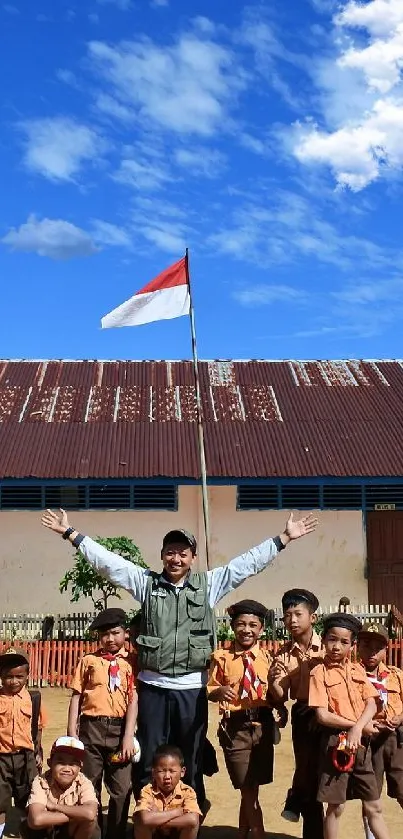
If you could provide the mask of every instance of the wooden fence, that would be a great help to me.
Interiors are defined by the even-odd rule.
[[[80,658],[87,653],[94,652],[98,646],[96,642],[74,640],[56,641],[43,641],[39,640],[13,644],[13,649],[22,650],[29,656],[30,664],[30,686],[43,687],[59,687],[70,688],[75,668]],[[389,641],[388,648],[388,664],[403,668],[403,639],[396,641]],[[280,641],[262,641],[261,646],[275,654],[280,646]],[[0,654],[11,646],[9,642],[0,641]],[[219,646],[227,646],[229,642],[219,642]]]

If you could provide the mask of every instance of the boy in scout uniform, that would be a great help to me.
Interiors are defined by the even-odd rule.
[[[385,777],[388,796],[397,800],[403,809],[403,673],[399,668],[386,665],[388,641],[388,630],[380,623],[365,623],[358,636],[358,653],[368,679],[378,692],[381,706],[374,718],[374,723],[379,732],[371,738],[372,762],[380,795]],[[368,839],[372,836],[366,824],[365,825]]]
[[[68,721],[68,736],[73,737],[79,736],[85,747],[83,772],[93,783],[100,802],[103,778],[110,797],[107,820],[106,839],[125,836],[131,788],[132,759],[134,755],[134,733],[137,717],[137,697],[129,655],[125,649],[126,634],[126,613],[121,609],[110,608],[99,613],[89,628],[97,632],[100,646],[96,652],[84,656],[79,663],[73,679]],[[102,827],[102,812],[100,803],[99,811],[99,822]]]

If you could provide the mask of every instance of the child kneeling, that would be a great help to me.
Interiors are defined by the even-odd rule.
[[[48,763],[49,771],[42,776],[38,776],[33,782],[29,799],[27,822],[22,828],[21,835],[30,839],[38,839],[52,836],[69,839],[90,839],[97,823],[98,802],[93,784],[81,773],[84,756],[84,745],[75,737],[60,737],[53,745]]]
[[[182,753],[176,746],[162,745],[154,753],[152,764],[152,782],[144,787],[137,802],[134,815],[134,831],[136,839],[150,839],[154,833],[167,835],[173,830],[182,839],[196,839],[199,830],[201,813],[198,805],[195,791],[181,780],[185,774],[184,759]]]

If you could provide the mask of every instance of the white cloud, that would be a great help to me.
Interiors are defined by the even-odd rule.
[[[108,5],[108,4],[116,6],[119,9],[125,11],[131,8],[132,4],[132,0],[97,0],[98,4],[103,5]]]
[[[340,291],[332,292],[332,296],[341,303],[348,304],[354,306],[365,306],[376,303],[393,302],[394,306],[402,301],[403,285],[403,278],[399,277],[385,281],[376,281],[354,284]]]
[[[132,248],[132,240],[128,231],[111,223],[98,219],[92,221],[93,233],[93,238],[98,244],[106,246]]]
[[[104,148],[104,143],[94,130],[67,117],[57,117],[53,118],[35,119],[21,123],[20,127],[26,134],[25,152],[24,161],[28,169],[54,181],[68,181],[73,179],[78,173],[84,163],[88,161],[94,162],[102,152]]]
[[[18,15],[20,14],[20,10],[15,6],[11,4],[3,4],[2,8],[5,13],[12,15]]]
[[[95,103],[95,108],[100,112],[116,120],[117,119],[124,123],[133,122],[135,116],[132,110],[108,94],[100,93],[97,97]]]
[[[247,132],[241,132],[239,136],[239,141],[242,146],[247,149],[258,155],[262,155],[266,152],[266,147],[263,141]]]
[[[150,5],[153,7],[166,7],[169,5],[169,1],[167,0],[151,0]]]
[[[186,246],[186,241],[183,235],[182,227],[174,224],[160,222],[156,224],[145,225],[141,230],[143,237],[164,252],[176,254],[180,255],[184,253]]]
[[[143,159],[133,159],[127,158],[122,160],[119,168],[112,176],[115,181],[138,190],[157,190],[162,188],[167,182],[171,180],[171,176],[166,169],[155,161]]]
[[[191,148],[180,148],[175,151],[174,158],[177,165],[185,169],[187,176],[196,175],[201,175],[210,178],[215,178],[223,172],[226,164],[226,159],[225,155],[218,151],[207,147],[193,147]]]
[[[26,223],[17,228],[13,228],[1,239],[2,243],[9,246],[12,250],[27,253],[34,253],[57,260],[65,260],[74,257],[84,257],[96,253],[97,248],[88,233],[74,225],[64,220],[38,219],[32,214]]]
[[[229,123],[229,107],[244,82],[242,70],[237,66],[232,52],[202,33],[182,34],[172,45],[163,47],[147,38],[123,42],[116,46],[97,41],[90,42],[89,48],[93,69],[102,80],[105,94],[105,85],[109,85],[109,91],[119,103],[132,110],[144,128],[156,126],[173,132],[209,136]]]
[[[259,284],[254,286],[233,292],[232,297],[243,305],[250,306],[268,305],[275,302],[296,303],[305,302],[306,296],[304,292],[289,285],[279,285]]]
[[[359,191],[385,174],[401,172],[403,165],[403,3],[399,0],[370,0],[365,4],[350,0],[341,9],[334,19],[335,28],[333,36],[335,57],[316,64],[314,73],[321,97],[324,125],[313,122],[295,126],[292,144],[294,155],[303,163],[324,165],[330,167],[339,186]],[[368,40],[364,44],[363,35]]]

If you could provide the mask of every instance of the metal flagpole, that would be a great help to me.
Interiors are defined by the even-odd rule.
[[[190,320],[192,351],[197,410],[198,437],[202,492],[203,519],[204,523],[206,558],[207,568],[210,569],[210,524],[207,485],[206,463],[204,439],[202,403],[201,396],[198,361],[194,313],[190,280],[188,247],[186,249],[185,263],[186,269],[186,277],[189,291],[190,305]]]

